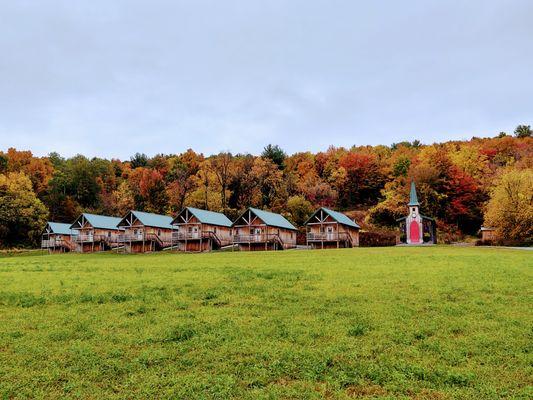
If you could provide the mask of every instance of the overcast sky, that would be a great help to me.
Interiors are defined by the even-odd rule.
[[[55,150],[66,156],[82,153],[89,156],[129,158],[133,153],[178,153],[190,148],[209,154],[225,150],[258,154],[267,143],[278,144],[288,152],[324,150],[330,145],[390,144],[398,141],[418,139],[425,143],[476,136],[493,136],[502,131],[512,132],[519,123],[533,124],[533,0],[406,1],[300,0],[185,1],[83,0],[48,1],[0,0],[0,148],[30,149],[39,156]]]

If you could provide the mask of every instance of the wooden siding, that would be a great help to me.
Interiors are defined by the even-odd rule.
[[[313,248],[331,248],[354,247],[359,246],[359,229],[351,226],[340,224],[330,216],[328,215],[322,222],[310,222],[306,225],[307,233],[307,244]]]
[[[123,251],[130,253],[141,253],[157,251],[172,246],[172,228],[165,228],[146,226],[140,222],[136,217],[132,222],[131,225],[123,226],[124,230],[119,237],[119,245],[124,246]]]
[[[241,225],[235,225],[233,229],[233,242],[238,245],[240,251],[270,250],[277,249],[288,249],[296,247],[296,242],[297,232],[292,230],[267,225],[255,215],[249,224]],[[281,242],[277,241],[275,237],[279,237]]]
[[[72,237],[72,239],[77,245],[77,251],[82,253],[91,252],[95,252],[107,250],[117,247],[118,243],[119,235],[122,232],[117,228],[116,230],[97,228],[93,228],[91,224],[87,221],[82,225],[84,226],[72,228],[78,232],[78,235]]]
[[[493,241],[498,238],[495,230],[482,230],[481,233],[481,237],[482,241]]]
[[[209,251],[232,244],[232,229],[228,227],[202,223],[194,216],[190,215],[188,222],[180,223],[175,224],[174,237],[173,242],[178,244],[176,249],[180,251],[193,252]]]

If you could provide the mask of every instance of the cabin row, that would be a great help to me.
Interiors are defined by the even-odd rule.
[[[235,246],[241,251],[280,250],[296,247],[298,230],[282,215],[250,207],[232,223],[224,214],[190,207],[186,207],[174,218],[168,216],[131,210],[122,218],[83,213],[71,224],[48,222],[43,234],[41,247],[52,253],[74,251],[83,253],[110,250],[129,253],[143,253],[168,249],[189,252],[203,252]],[[359,226],[344,214],[325,208],[319,208],[306,223],[306,240],[309,248],[327,248],[354,247],[359,245]]]

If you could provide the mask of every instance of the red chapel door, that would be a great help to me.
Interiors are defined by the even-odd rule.
[[[419,225],[417,221],[412,221],[410,224],[410,236],[411,242],[419,243],[420,241],[420,232]]]

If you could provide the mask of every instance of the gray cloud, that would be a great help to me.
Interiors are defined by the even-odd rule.
[[[410,2],[302,1],[76,1],[0,1],[0,149],[13,146],[44,154],[56,150],[65,155],[82,154],[125,158],[139,150],[148,154],[179,152],[191,147],[208,154],[224,150],[258,153],[267,143],[277,143],[290,152],[326,149],[330,144],[341,145],[390,143],[418,138],[424,142],[495,134],[501,130],[511,131],[518,123],[532,123],[533,61],[533,3],[529,1],[416,1]]]

